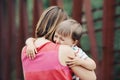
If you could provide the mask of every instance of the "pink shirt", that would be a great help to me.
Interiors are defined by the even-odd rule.
[[[24,79],[27,80],[72,80],[71,71],[70,73],[69,67],[61,65],[59,61],[58,56],[59,45],[55,44],[51,42],[49,42],[47,43],[42,46],[38,48],[37,47],[38,53],[37,52],[36,56],[34,60],[29,60],[31,59],[27,58],[26,53],[26,47],[23,48],[22,52],[22,56],[21,56],[24,75]]]

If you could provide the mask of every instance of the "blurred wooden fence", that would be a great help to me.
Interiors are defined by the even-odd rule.
[[[25,41],[28,37],[33,35],[34,33],[33,31],[33,34],[27,34],[29,33],[28,26],[29,26],[28,22],[27,3],[28,0],[18,0],[19,2],[18,7],[16,7],[16,0],[0,0],[0,37],[1,35],[0,42],[0,80],[24,80],[23,78],[21,62],[21,50],[24,45]],[[94,20],[92,15],[95,10],[92,9],[91,2],[90,0],[73,0],[72,13],[72,17],[78,21],[82,24],[86,24],[87,26],[87,32],[84,32],[88,34],[90,42],[90,52],[92,56],[92,58],[96,61],[97,67],[96,72],[97,76],[97,80],[113,80],[114,78],[113,72],[114,56],[114,39],[115,29],[115,17],[116,19],[115,10],[116,6],[115,5],[119,6],[120,2],[118,5],[115,1],[116,0],[103,0],[103,7],[100,9],[103,10],[103,17],[100,19],[99,20],[102,20],[103,24],[102,29],[98,30],[95,30],[94,27],[94,22],[98,20],[95,20]],[[42,0],[32,0],[33,2],[33,14],[32,19],[33,17],[32,25],[33,26],[32,28],[34,32],[35,26],[43,10],[43,4]],[[96,37],[95,35],[97,31],[101,31],[102,33],[102,53],[103,51],[102,61],[98,60],[98,51]],[[64,7],[63,2],[62,0],[48,0],[50,6],[54,5],[58,5],[59,6]],[[82,16],[85,15],[86,17],[86,21],[82,21]],[[15,16],[16,10],[18,10],[19,14],[18,16]],[[84,7],[85,11],[83,13],[82,10]],[[116,16],[120,18],[120,15],[118,15]],[[120,29],[120,28],[118,28],[116,29]],[[17,17],[17,21],[16,19]]]

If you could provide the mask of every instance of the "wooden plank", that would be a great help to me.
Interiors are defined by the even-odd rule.
[[[73,4],[72,13],[72,18],[76,20],[80,23],[82,24],[81,19],[82,21],[82,8],[83,0],[73,0]],[[80,42],[78,44],[79,47],[81,47]]]
[[[4,38],[3,33],[4,33],[2,28],[6,26],[4,26],[4,21],[5,19],[3,13],[4,15],[3,10],[3,0],[0,0],[0,37],[1,35],[0,42],[0,72],[1,70],[0,75],[0,80],[3,80],[3,73],[1,72],[5,71],[3,69],[3,60],[4,62],[3,58],[4,60],[3,55],[4,55],[3,50],[3,45],[2,40],[3,42],[3,36]],[[5,45],[5,44],[4,43],[4,45]]]
[[[63,0],[57,0],[57,5],[62,8],[64,7],[63,4]]]
[[[63,7],[63,0],[49,0],[50,7],[51,6],[58,6]]]
[[[14,11],[15,13],[14,1],[12,0],[7,0],[7,6],[8,4],[7,9],[7,13],[8,11],[7,16],[7,18],[6,18],[8,21],[6,25],[7,26],[6,31],[8,33],[3,36],[7,36],[6,39],[6,48],[7,50],[5,52],[5,61],[4,72],[5,72],[3,77],[4,77],[5,80],[11,79],[11,75],[10,75],[12,70],[10,69],[11,67],[10,63],[11,65],[11,59],[12,53],[11,55],[12,51],[12,46],[13,48],[12,43],[12,37],[13,33],[12,35],[13,30],[12,30],[14,27],[15,21],[14,20],[15,16]]]
[[[100,74],[99,69],[98,65],[99,67],[98,60],[98,52],[96,39],[95,34],[94,26],[92,14],[92,9],[90,0],[84,0],[85,16],[86,16],[87,24],[88,36],[90,40],[90,49],[93,60],[95,60],[97,66],[96,73],[96,74],[98,78],[98,80],[100,79]]]
[[[28,1],[24,0],[19,0],[19,20],[20,18],[19,22],[20,20],[19,25],[19,32],[18,39],[17,48],[17,52],[16,56],[17,54],[16,59],[16,65],[17,73],[16,71],[17,74],[16,75],[17,79],[15,80],[22,80],[23,78],[22,66],[21,61],[21,56],[20,58],[21,54],[21,51],[24,45],[25,45],[25,41],[27,37],[28,29],[28,21],[27,8],[26,10],[27,3],[26,2]]]
[[[43,5],[42,0],[34,0],[33,3],[33,32],[32,30],[33,34],[32,32],[33,36],[34,38],[35,36],[35,31],[36,25],[41,14],[43,10]]]
[[[82,12],[83,0],[73,0],[73,8],[72,13],[73,11],[72,16],[75,20],[76,20],[81,23],[82,16]]]
[[[50,6],[56,6],[57,4],[57,0],[49,0],[50,4]]]
[[[115,6],[115,1],[113,0],[104,0],[103,13],[103,60],[102,64],[103,62],[102,67],[102,73],[104,73],[102,76],[102,80],[113,80],[113,73],[112,75],[113,69],[113,57],[114,59],[113,51],[114,45],[113,47],[114,41],[114,33],[115,21],[114,23],[115,15],[115,8],[114,4]]]
[[[21,36],[21,40],[22,38],[24,42],[25,41],[28,35],[27,36],[28,32],[28,21],[27,8],[27,0],[20,0],[20,28]]]

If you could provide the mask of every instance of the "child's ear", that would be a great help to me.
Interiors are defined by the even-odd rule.
[[[74,45],[77,45],[78,44],[78,40],[75,40],[74,43]]]

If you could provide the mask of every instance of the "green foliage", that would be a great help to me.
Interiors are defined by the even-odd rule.
[[[115,21],[115,27],[120,27],[120,18],[116,18]]]
[[[103,6],[103,0],[91,0],[92,9],[93,8],[99,8]]]
[[[102,10],[98,10],[93,13],[94,20],[97,19],[102,18],[103,15],[103,11]]]
[[[120,0],[116,0],[116,3],[120,3]]]
[[[120,61],[120,56],[119,52],[115,52],[114,56],[115,62],[115,63],[119,63]],[[119,70],[120,68],[120,63],[119,65]],[[120,71],[119,72],[120,74]]]
[[[45,9],[49,7],[49,0],[42,0],[43,4],[43,8]]]
[[[27,3],[27,11],[29,15],[28,14],[28,18],[29,26],[33,27],[30,25],[32,25],[33,13],[33,0],[28,0]]]
[[[103,47],[102,42],[102,32],[100,31],[98,32],[96,32],[96,39],[98,52],[98,60],[102,60],[102,51]]]
[[[81,39],[81,46],[85,51],[89,51],[90,49],[90,44],[89,39],[87,34],[84,34]]]
[[[119,73],[120,75],[120,64],[118,64],[114,66],[114,80],[120,80]],[[120,56],[120,55],[119,54],[119,56]]]
[[[116,15],[120,14],[120,6],[117,6],[116,8],[116,12],[115,10]]]
[[[120,33],[119,35],[120,31],[119,29],[115,31],[115,35],[114,42],[114,49],[116,50],[120,50],[120,39],[117,38],[120,38]]]
[[[95,21],[94,26],[95,30],[101,29],[102,25],[102,21],[100,20],[96,22]]]
[[[71,16],[72,10],[72,5],[73,7],[72,2],[73,4],[72,0],[63,0],[63,3],[65,11],[67,12],[69,16]]]

